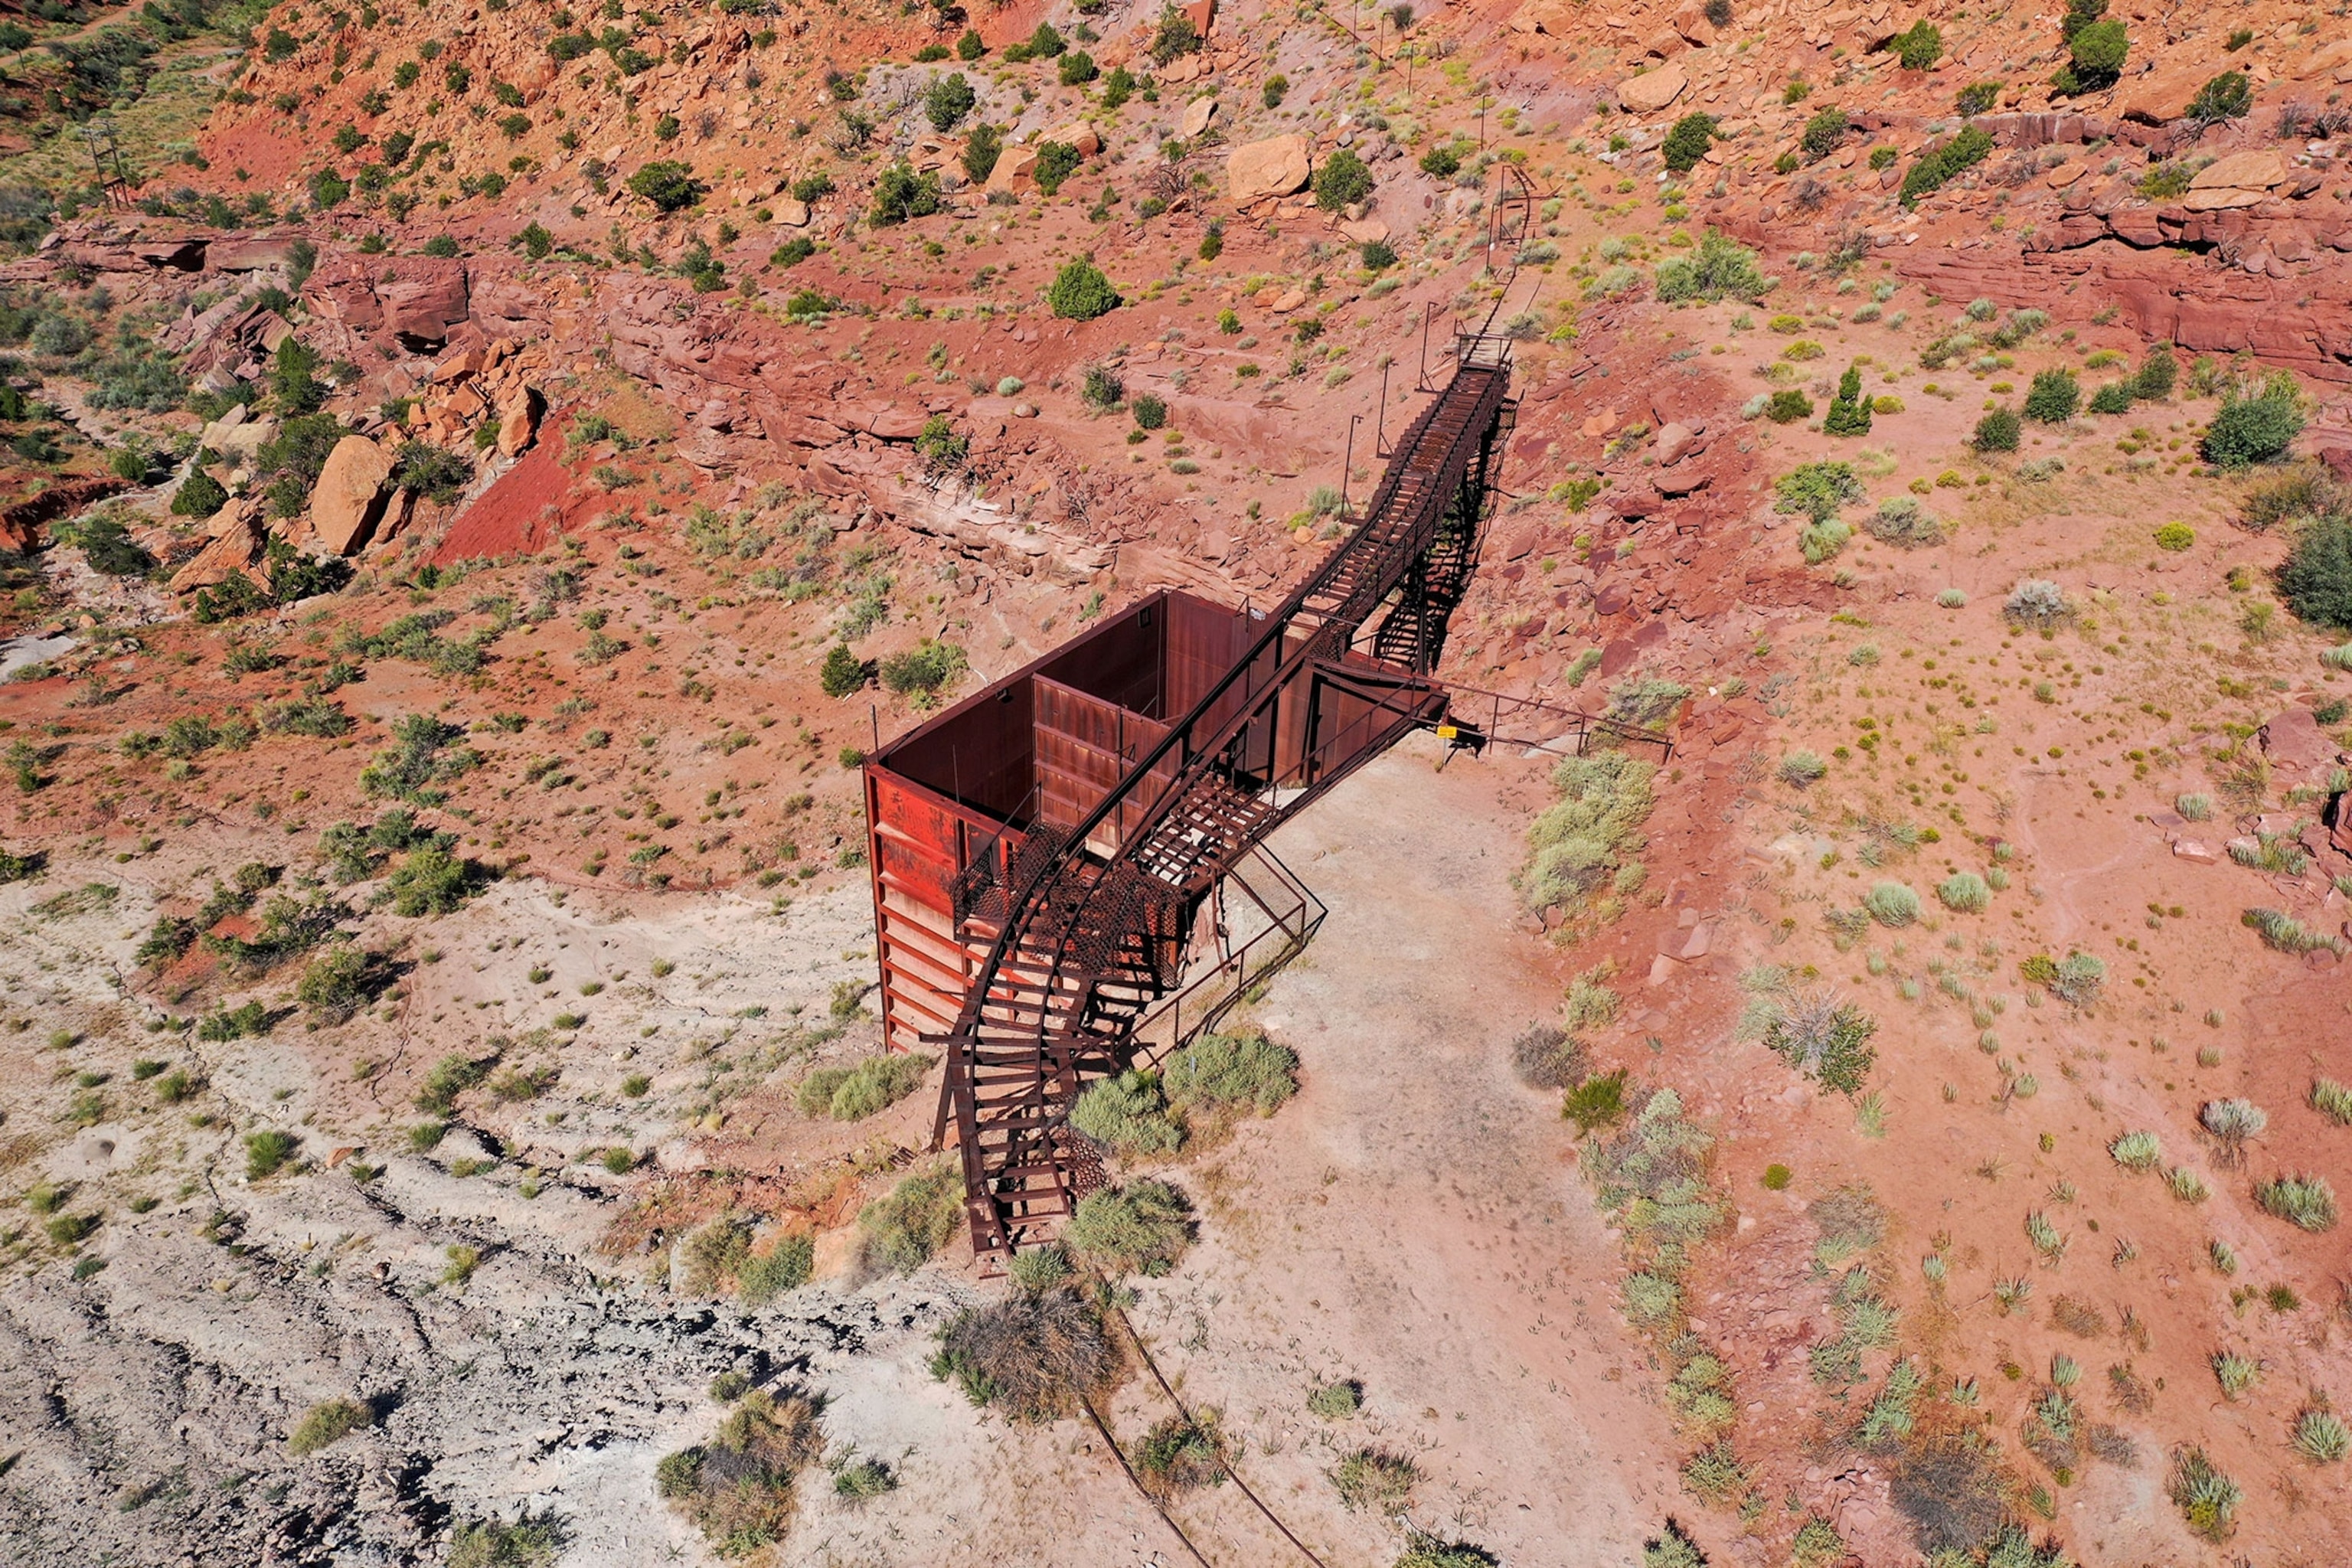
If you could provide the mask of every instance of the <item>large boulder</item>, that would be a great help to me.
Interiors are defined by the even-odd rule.
[[[251,466],[260,447],[277,436],[279,422],[273,416],[250,417],[247,405],[234,405],[222,417],[206,426],[200,437],[200,445],[218,454],[224,459],[240,466]]]
[[[2116,90],[2112,108],[2122,118],[2159,125],[2183,117],[2195,95],[2220,69],[2210,63],[2191,63],[2151,71],[2123,83]]]
[[[535,439],[544,403],[535,389],[525,386],[513,395],[502,408],[496,444],[500,455],[510,458],[517,456]]]
[[[2284,182],[2290,173],[2284,154],[2268,148],[2245,151],[2225,156],[2198,174],[2181,204],[2189,212],[2209,212],[2256,205],[2269,199],[2270,189]]]
[[[214,534],[205,545],[173,574],[170,585],[173,592],[184,594],[219,585],[232,574],[244,571],[261,560],[266,545],[266,533],[251,501],[239,501],[224,508],[209,523]]]
[[[1237,203],[1245,203],[1265,197],[1290,195],[1305,188],[1310,179],[1309,144],[1305,135],[1291,133],[1254,142],[1234,149],[1228,156],[1229,198]]]
[[[311,538],[320,549],[341,555],[353,554],[366,543],[381,514],[383,491],[394,466],[391,454],[367,437],[345,436],[331,452],[312,490],[310,516]]]
[[[2285,156],[2275,148],[2258,148],[2225,155],[2198,173],[2191,182],[2191,190],[2229,187],[2265,190],[2285,182],[2290,171]]]
[[[1671,105],[1688,87],[1688,76],[1680,63],[1671,63],[1660,68],[1627,79],[1618,85],[1617,96],[1622,108],[1633,112],[1654,112]]]
[[[984,188],[992,192],[1022,192],[1034,183],[1034,172],[1039,150],[1034,143],[1003,148]]]

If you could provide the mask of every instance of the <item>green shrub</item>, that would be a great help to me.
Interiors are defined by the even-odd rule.
[[[462,1521],[452,1529],[446,1568],[554,1568],[566,1539],[559,1523],[550,1516],[527,1514],[511,1523],[495,1519]]]
[[[1655,273],[1654,292],[1664,301],[1701,300],[1717,303],[1727,297],[1752,301],[1764,295],[1769,285],[1759,268],[1757,255],[1717,230],[1707,230],[1693,252],[1662,261]],[[1808,402],[1803,414],[1811,412]]]
[[[307,1457],[376,1423],[374,1412],[368,1405],[338,1398],[315,1405],[305,1413],[288,1440],[289,1450],[297,1457]]]
[[[1147,431],[1160,429],[1167,424],[1169,411],[1165,401],[1151,394],[1139,394],[1129,402],[1130,412],[1137,428]]]
[[[1933,66],[1943,55],[1943,40],[1939,28],[1924,18],[1916,22],[1910,29],[1891,38],[1885,47],[1896,56],[1901,68],[1906,70],[1923,71]]]
[[[1094,80],[1100,73],[1093,57],[1083,50],[1073,50],[1062,56],[1057,64],[1057,79],[1062,86],[1077,86]]]
[[[1944,524],[1922,509],[1915,499],[1906,496],[1888,499],[1864,525],[1872,537],[1906,550],[1943,543],[1945,537]]]
[[[1475,1545],[1463,1542],[1451,1542],[1413,1530],[1409,1531],[1407,1545],[1397,1559],[1393,1568],[1495,1568],[1499,1560],[1492,1553]]]
[[[929,1260],[947,1245],[965,1219],[961,1175],[955,1164],[943,1163],[905,1177],[891,1193],[865,1205],[858,1216],[861,1258],[868,1268],[908,1274]]]
[[[899,1101],[919,1087],[934,1058],[916,1054],[887,1054],[865,1059],[854,1066],[817,1068],[804,1079],[797,1093],[797,1104],[803,1114],[826,1117],[837,1121],[857,1121]]]
[[[1222,1483],[1225,1478],[1224,1442],[1213,1410],[1195,1415],[1175,1414],[1155,1424],[1133,1446],[1129,1458],[1139,1482],[1149,1495],[1163,1502],[1183,1492]]]
[[[2301,620],[2315,626],[2352,633],[2352,518],[2338,514],[2322,517],[2301,531],[2275,575],[2280,596]]]
[[[2201,125],[2216,125],[2231,119],[2244,118],[2252,110],[2253,98],[2250,78],[2242,71],[2227,70],[2208,80],[2198,91],[2188,106],[2186,117]]]
[[[442,506],[454,503],[473,478],[473,465],[464,455],[424,442],[411,440],[403,442],[394,455],[393,482]]]
[[[2126,26],[2121,20],[2102,20],[2089,23],[2073,33],[2068,42],[2071,63],[2053,79],[2053,84],[2063,94],[2095,91],[2112,85],[2118,78],[2128,54],[2129,43]]]
[[[1318,207],[1328,212],[1337,212],[1366,200],[1375,188],[1371,171],[1351,149],[1340,148],[1331,153],[1313,176],[1312,187]]]
[[[929,698],[956,682],[968,668],[966,657],[959,645],[926,639],[915,648],[887,657],[880,662],[878,674],[881,685],[897,695]]]
[[[1363,1401],[1362,1383],[1353,1379],[1341,1379],[1331,1383],[1319,1384],[1309,1392],[1306,1403],[1307,1412],[1326,1420],[1345,1420],[1360,1413]]]
[[[934,173],[918,174],[909,163],[901,161],[886,167],[877,180],[873,203],[867,221],[875,227],[893,226],[942,211],[944,205],[938,175]]]
[[[1986,113],[1998,102],[2004,83],[1998,81],[1980,81],[1960,89],[1954,98],[1955,111],[1966,118]]]
[[[1856,436],[1867,434],[1871,429],[1873,418],[1871,405],[1862,396],[1860,370],[1851,364],[1842,376],[1838,391],[1824,417],[1823,433],[1834,436]]]
[[[1412,1490],[1422,1476],[1417,1467],[1408,1458],[1367,1447],[1347,1454],[1330,1474],[1343,1504],[1350,1510],[1395,1516],[1402,1513],[1411,1503]]]
[[[1640,1568],[1706,1568],[1706,1558],[1697,1546],[1683,1531],[1675,1521],[1668,1518],[1660,1535],[1646,1541]]]
[[[436,843],[411,851],[385,881],[394,914],[414,918],[455,912],[478,889],[477,869],[470,864]]]
[[[1562,797],[1538,816],[1529,830],[1530,860],[1518,875],[1518,887],[1527,907],[1538,911],[1580,905],[1600,894],[1634,867],[1635,837],[1652,809],[1654,766],[1619,750],[1565,759],[1553,771],[1552,781]]]
[[[276,1173],[292,1161],[301,1141],[295,1135],[279,1130],[265,1130],[246,1136],[243,1142],[246,1152],[246,1168],[248,1180],[259,1181]]]
[[[1809,418],[1814,411],[1814,403],[1802,393],[1788,387],[1774,391],[1767,403],[1764,411],[1766,417],[1777,424],[1788,424]]]
[[[208,519],[217,513],[228,500],[226,489],[208,474],[199,468],[192,470],[176,489],[169,510],[175,515]]]
[[[2065,959],[2054,960],[2045,954],[2034,954],[2020,963],[2021,976],[2029,983],[2043,985],[2061,999],[2077,1006],[2087,1006],[2095,1001],[2103,986],[2105,972],[2105,963],[2095,955],[2071,952]]]
[[[347,1021],[367,1004],[372,966],[370,954],[352,942],[337,942],[309,964],[297,985],[296,996],[318,1021],[333,1026]]]
[[[2080,402],[2079,386],[2073,371],[2063,367],[2055,367],[2037,372],[2024,401],[2023,411],[2026,417],[2046,424],[2062,424],[2074,417]]]
[[[829,651],[820,669],[820,685],[826,695],[837,699],[845,697],[859,689],[875,678],[876,667],[872,662],[861,659],[845,644],[836,643]]]
[[[2352,1449],[2352,1431],[2343,1420],[2326,1408],[2313,1406],[2299,1413],[2292,1444],[2298,1454],[2315,1464],[2340,1463]]]
[[[1979,421],[1971,437],[1970,445],[1979,453],[2013,452],[2019,449],[2021,439],[2021,425],[2018,413],[2005,406],[1986,413]]]
[[[2133,379],[2132,390],[2135,397],[2141,401],[2165,401],[2172,395],[2178,380],[2178,361],[2168,347],[2159,345],[2149,352]]]
[[[961,71],[933,79],[924,96],[925,113],[934,130],[943,133],[951,131],[976,105],[978,96]]]
[[[1246,1110],[1269,1117],[1297,1091],[1297,1058],[1292,1051],[1257,1033],[1232,1035],[1204,1034],[1169,1063],[1164,1085],[1169,1103],[1184,1111],[1213,1115]]]
[[[1817,110],[1808,121],[1801,135],[1801,143],[1808,162],[1817,163],[1835,151],[1850,130],[1851,122],[1842,108],[1832,104]]]
[[[814,1405],[798,1396],[778,1399],[763,1390],[753,1390],[733,1407],[710,1441],[665,1457],[656,1468],[656,1489],[667,1501],[682,1511],[723,1556],[742,1557],[782,1541],[794,1512],[794,1482],[799,1470],[817,1457],[823,1445]]]
[[[1624,1115],[1624,1093],[1628,1078],[1627,1069],[1620,1068],[1610,1073],[1589,1078],[1568,1091],[1563,1100],[1562,1118],[1575,1123],[1580,1135],[1589,1135],[1600,1129],[1616,1124]]]
[[[1077,1100],[1069,1114],[1072,1127],[1119,1154],[1172,1153],[1182,1145],[1186,1131],[1182,1121],[1171,1113],[1160,1077],[1153,1073],[1129,1070],[1090,1086]]]
[[[1166,1274],[1192,1242],[1191,1206],[1180,1191],[1164,1182],[1140,1178],[1118,1187],[1094,1192],[1081,1200],[1065,1232],[1064,1243],[1073,1254],[1113,1272],[1139,1271],[1154,1278]]]
[[[1992,137],[1971,123],[1944,142],[1919,156],[1906,173],[1898,197],[1906,209],[1990,154],[1993,146]]]
[[[2096,415],[2118,415],[2129,412],[2134,403],[2136,395],[2134,380],[2128,378],[2104,384],[2095,391],[2088,404],[2088,412]]]
[[[1821,564],[1835,557],[1852,536],[1852,528],[1840,519],[1831,518],[1808,524],[1799,534],[1798,541],[1801,554],[1809,564]]]
[[[1040,144],[1036,159],[1032,166],[1032,175],[1042,192],[1048,196],[1055,195],[1061,186],[1081,163],[1082,156],[1075,145],[1047,140]]]
[[[1776,512],[1804,514],[1820,522],[1833,518],[1842,506],[1865,500],[1865,492],[1851,464],[1841,461],[1816,461],[1804,464],[1775,481]]]
[[[1711,114],[1697,112],[1684,116],[1675,122],[1664,139],[1661,149],[1665,167],[1676,174],[1685,174],[1703,160],[1710,150],[1715,138],[1716,120]]]
[[[974,127],[968,134],[961,158],[962,166],[969,180],[975,184],[984,184],[992,175],[1002,155],[1003,134],[994,125],[984,122]]]
[[[2221,468],[2234,469],[2283,458],[2305,425],[2299,386],[2291,373],[2280,372],[2267,378],[2258,391],[2249,395],[2234,384],[2224,393],[2222,403],[2206,430],[2202,450],[2208,460]]]
[[[1080,321],[1094,320],[1118,308],[1122,301],[1104,273],[1086,258],[1071,259],[1060,269],[1048,291],[1048,305],[1056,318]]]
[[[679,161],[657,161],[646,163],[625,181],[627,190],[650,203],[657,211],[666,214],[680,211],[698,204],[707,192],[707,187],[694,177],[690,165]]]
[[[2311,1105],[2339,1126],[2352,1127],[2352,1087],[2324,1078],[2315,1081],[2309,1096]]]
[[[1790,753],[1782,759],[1776,771],[1781,781],[1800,789],[1808,788],[1825,775],[1828,770],[1826,763],[1818,755],[1810,752],[1801,751]]]
[[[1462,158],[1455,147],[1449,142],[1432,146],[1419,160],[1419,167],[1425,173],[1440,179],[1449,179],[1458,173],[1462,165]]]

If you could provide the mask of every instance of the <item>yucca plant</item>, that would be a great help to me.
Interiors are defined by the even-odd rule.
[[[2218,1352],[2210,1358],[2210,1365],[2225,1396],[2234,1400],[2251,1387],[2258,1378],[2260,1370],[2256,1362],[2234,1352]]]
[[[2343,1420],[2326,1408],[2315,1406],[2304,1411],[2297,1419],[2294,1441],[2294,1450],[2315,1463],[2331,1464],[2341,1461],[2352,1448],[2352,1434]]]
[[[2147,1131],[2135,1131],[2123,1135],[2109,1145],[2110,1155],[2120,1164],[2132,1171],[2143,1173],[2156,1168],[2162,1162],[2162,1148],[2157,1134]]]
[[[2177,1454],[2168,1492],[2193,1530],[2213,1541],[2224,1540],[2233,1528],[2235,1511],[2243,1498],[2242,1488],[2213,1466],[2201,1448],[2190,1447]]]
[[[2337,1202],[2330,1185],[2324,1177],[2314,1175],[2284,1176],[2257,1186],[2256,1195],[2264,1210],[2307,1231],[2319,1232],[2332,1227],[2338,1216]]]
[[[2169,1173],[2167,1179],[2168,1187],[2177,1198],[2188,1203],[2201,1203],[2209,1197],[2210,1190],[2201,1175],[2186,1166],[2177,1166]]]
[[[2315,1080],[2311,1092],[2310,1102],[2314,1108],[2340,1125],[2352,1126],[2352,1089],[2326,1078]]]
[[[2062,1260],[2068,1245],[2067,1238],[2058,1230],[2042,1211],[2035,1210],[2029,1213],[2024,1223],[2029,1240],[2053,1267]]]

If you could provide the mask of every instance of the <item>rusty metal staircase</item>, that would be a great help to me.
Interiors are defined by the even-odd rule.
[[[1441,655],[1448,618],[1471,577],[1500,447],[1512,416],[1508,342],[1469,335],[1457,341],[1454,375],[1403,435],[1359,523],[1280,607],[1264,616],[1244,654],[1075,826],[1034,830],[1006,869],[957,889],[958,916],[993,939],[952,1031],[936,1039],[946,1065],[936,1136],[953,1139],[961,1158],[973,1248],[985,1259],[1045,1236],[1101,1178],[1098,1152],[1066,1120],[1080,1092],[1122,1065],[1136,1022],[1179,984],[1193,916],[1206,897],[1285,820],[1412,730],[1436,722],[1446,697],[1427,677]]]

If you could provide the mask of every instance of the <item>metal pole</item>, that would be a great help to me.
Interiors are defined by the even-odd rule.
[[[1349,516],[1348,494],[1352,458],[1352,439],[1355,427],[1360,421],[1360,415],[1351,415],[1349,426],[1343,460],[1340,513],[1342,522],[1346,521]]]
[[[1389,456],[1384,438],[1384,422],[1386,394],[1390,366],[1385,362],[1381,367],[1381,378],[1379,404],[1376,412],[1376,458],[1383,460]]]

